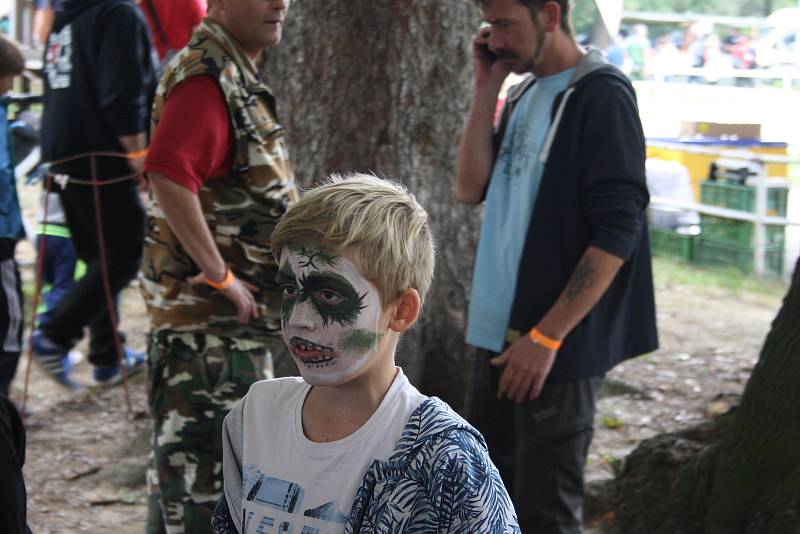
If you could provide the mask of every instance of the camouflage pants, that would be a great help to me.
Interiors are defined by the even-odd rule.
[[[264,378],[270,356],[267,347],[261,342],[194,333],[160,331],[150,335],[148,342],[149,373],[148,378],[148,401],[153,424],[153,443],[147,476],[149,495],[147,533],[211,533],[211,513],[222,489],[222,454],[221,433],[223,418],[247,392],[251,384]]]

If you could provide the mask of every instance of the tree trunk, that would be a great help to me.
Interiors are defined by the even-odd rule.
[[[722,442],[712,479],[711,492],[705,524],[707,533],[764,532],[788,532],[791,524],[793,532],[800,532],[800,260],[798,262],[790,289],[767,337],[758,362],[746,387],[732,427]]]
[[[643,443],[631,454],[619,479],[615,482],[617,499],[616,530],[620,532],[729,534],[800,533],[800,386],[800,261],[798,261],[790,289],[766,339],[759,360],[745,389],[739,407],[716,421],[674,434],[659,436]]]
[[[332,172],[371,171],[406,184],[429,212],[438,248],[436,276],[421,322],[402,339],[397,359],[415,384],[427,393],[441,396],[456,407],[461,405],[470,366],[463,337],[478,218],[474,210],[458,205],[453,194],[458,137],[467,111],[472,84],[471,41],[479,22],[478,10],[469,1],[411,0],[356,0],[345,2],[307,0],[291,3],[281,44],[268,51],[260,70],[277,95],[279,118],[287,128],[292,158],[299,184],[307,187]]]

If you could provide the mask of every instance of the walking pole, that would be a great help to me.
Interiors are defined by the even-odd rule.
[[[25,374],[21,412],[24,419],[26,416],[26,407],[28,396],[29,382],[33,356],[33,336],[35,329],[39,302],[41,294],[44,260],[46,249],[46,239],[40,239],[38,245],[38,250],[37,265],[35,277],[35,287],[31,309],[31,327],[27,347],[27,365]],[[43,207],[43,227],[47,227],[48,202],[52,184],[52,176],[48,171],[45,175],[45,195]]]
[[[97,228],[102,277],[115,346],[117,352],[119,365],[126,403],[129,415],[133,414],[133,410],[130,397],[127,381],[127,373],[121,341],[118,336],[116,314],[110,285],[103,227],[99,189],[100,185],[97,175],[96,162],[96,155],[92,154],[90,159],[92,186]]]

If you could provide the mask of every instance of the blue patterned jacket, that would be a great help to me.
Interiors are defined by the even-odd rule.
[[[355,498],[344,533],[348,534],[459,533],[502,534],[520,532],[514,508],[497,470],[491,462],[484,438],[445,403],[436,398],[428,398],[410,416],[392,456],[386,462],[374,461],[367,471]],[[211,522],[218,534],[236,533],[224,496],[219,500]]]
[[[21,239],[25,237],[25,233],[21,215],[21,211],[16,188],[14,169],[11,154],[9,128],[7,116],[7,106],[6,102],[0,102],[0,238]]]

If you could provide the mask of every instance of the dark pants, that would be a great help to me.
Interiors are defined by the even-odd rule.
[[[41,296],[44,302],[43,310],[36,316],[39,325],[48,323],[53,312],[61,300],[75,284],[75,272],[77,257],[71,238],[67,237],[44,235],[37,235],[37,250],[39,250],[41,240],[45,241],[45,255],[43,263],[42,282],[43,286],[50,286],[49,290]]]
[[[497,397],[498,383],[503,369],[487,363],[496,353],[480,349],[476,356],[472,387],[467,408],[467,419],[485,436],[493,462],[497,466],[514,503],[522,532],[531,534],[580,533],[582,528],[583,472],[589,447],[593,434],[593,421],[602,377],[593,377],[565,382],[547,383],[537,399],[520,403]]]
[[[0,394],[9,395],[10,385],[16,373],[21,351],[23,328],[22,304],[23,300],[20,277],[17,265],[14,259],[14,252],[17,240],[8,238],[0,238]]]
[[[93,197],[92,187],[69,183],[65,189],[59,192],[67,221],[78,257],[86,263],[86,273],[61,300],[46,324],[41,325],[41,330],[47,338],[68,349],[79,341],[86,326],[90,328],[89,360],[94,366],[116,366],[117,356],[112,324],[105,296]],[[145,226],[145,214],[138,193],[136,184],[132,179],[117,184],[100,187],[100,204],[103,222],[101,228],[105,242],[108,274],[115,307],[120,292],[131,282],[137,273],[143,249]]]

